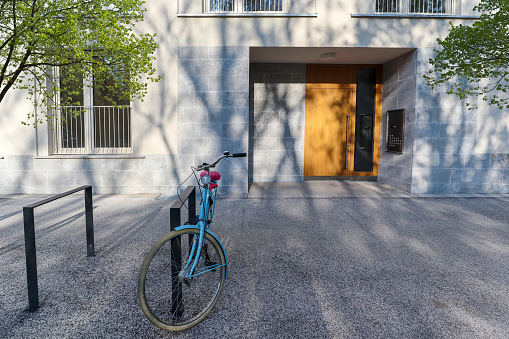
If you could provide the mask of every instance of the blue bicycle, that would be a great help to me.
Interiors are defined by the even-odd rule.
[[[228,271],[228,264],[225,250],[219,239],[209,230],[215,210],[217,195],[218,181],[221,177],[219,173],[211,170],[221,160],[228,157],[245,157],[246,153],[231,154],[226,152],[212,164],[204,163],[196,168],[192,167],[193,173],[203,171],[197,184],[202,188],[199,214],[195,225],[184,225],[177,227],[158,241],[152,248],[144,260],[138,279],[138,299],[143,312],[150,321],[159,328],[172,331],[178,331],[187,329],[202,321],[211,311],[217,302],[222,290]]]

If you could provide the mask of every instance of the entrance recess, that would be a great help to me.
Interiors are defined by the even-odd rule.
[[[368,65],[308,65],[306,79],[306,108],[304,162],[304,176],[306,180],[321,179],[374,179],[378,174],[378,164],[381,110],[381,95],[382,91],[381,67]]]

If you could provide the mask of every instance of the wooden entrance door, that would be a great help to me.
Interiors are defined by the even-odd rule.
[[[379,134],[380,130],[382,83],[381,69],[380,65],[308,65],[306,77],[306,103],[305,126],[304,167],[304,177],[312,178],[325,177],[344,177],[351,178],[355,176],[374,178],[378,175]],[[376,80],[372,77],[367,83],[362,75],[366,74],[366,69],[376,69]],[[367,72],[374,77],[374,71]],[[356,123],[356,116],[360,117]],[[359,136],[355,137],[358,130]]]
[[[350,176],[351,158],[350,150],[353,138],[354,114],[353,108],[354,104],[353,89],[349,86],[325,85],[308,86],[307,107],[305,129],[304,176]]]

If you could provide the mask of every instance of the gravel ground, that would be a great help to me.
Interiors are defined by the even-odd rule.
[[[220,199],[212,229],[224,243],[230,264],[228,278],[220,300],[208,319],[186,332],[172,333],[157,329],[145,319],[138,305],[136,292],[137,274],[144,256],[157,239],[168,231],[170,202],[143,196],[94,196],[94,217],[96,257],[86,258],[85,223],[83,196],[75,195],[35,208],[40,308],[35,314],[25,311],[28,306],[23,233],[22,207],[42,199],[36,196],[0,197],[0,338],[365,338],[509,338],[509,197],[485,198],[382,198],[274,199]]]

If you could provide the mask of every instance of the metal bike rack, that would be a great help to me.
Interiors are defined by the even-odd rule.
[[[172,287],[172,302],[171,311],[176,317],[180,317],[183,311],[181,301],[182,296],[181,292],[182,286],[181,282],[179,282],[178,275],[181,269],[182,264],[181,261],[181,239],[176,237],[171,240],[171,257],[173,258],[171,267]],[[188,224],[194,224],[196,216],[196,191],[194,186],[188,186],[175,202],[172,205],[170,209],[170,230],[172,231],[176,227],[181,226],[181,208],[187,199],[188,203]]]
[[[83,190],[85,191],[86,236],[87,240],[87,257],[95,256],[94,243],[93,218],[92,189],[92,185],[86,185],[51,197],[33,204],[23,207],[24,228],[26,260],[29,309],[30,313],[36,311],[39,307],[38,282],[37,273],[35,238],[34,208]]]
[[[170,209],[170,231],[174,230],[175,227],[182,225],[181,221],[181,217],[180,210],[184,204],[187,199],[188,201],[188,223],[193,224],[196,217],[196,190],[194,186],[188,186],[176,201],[172,205]]]

